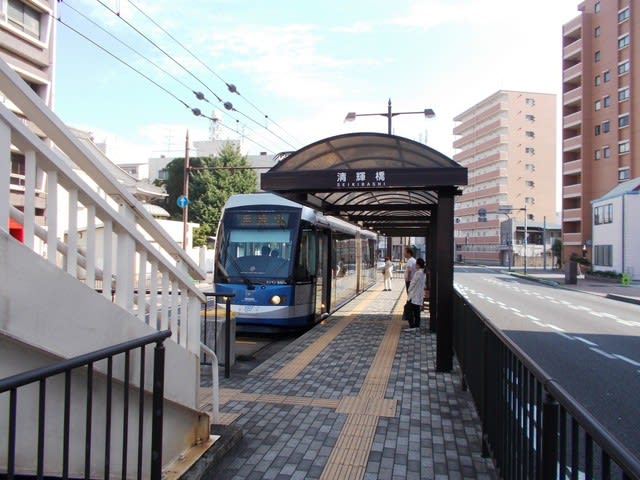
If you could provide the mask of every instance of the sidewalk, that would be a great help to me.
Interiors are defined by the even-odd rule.
[[[244,439],[227,454],[209,478],[224,479],[334,479],[338,480],[379,479],[496,479],[491,459],[481,458],[481,428],[469,392],[462,391],[458,372],[435,373],[435,335],[428,332],[428,319],[424,313],[420,330],[406,330],[407,324],[400,319],[405,296],[402,279],[392,281],[394,290],[386,293],[379,284],[363,294],[247,374],[232,372],[231,379],[221,380],[221,410],[226,421],[242,429]],[[203,405],[211,400],[203,398]]]
[[[520,269],[505,273],[507,273],[530,280],[544,282],[542,283],[553,282],[563,288],[623,301],[640,304],[640,283],[634,281],[631,285],[625,286],[618,283],[612,283],[591,279],[586,279],[579,277],[576,285],[565,285],[564,272],[558,270],[528,269],[526,278]]]

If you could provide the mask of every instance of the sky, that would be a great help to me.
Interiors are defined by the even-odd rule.
[[[577,0],[257,0],[192,0],[180,2],[161,0],[66,0],[58,3],[54,110],[66,124],[93,132],[96,141],[107,141],[109,155],[117,162],[144,162],[149,156],[183,156],[186,130],[192,140],[208,140],[210,120],[192,115],[191,108],[198,108],[206,115],[222,118],[217,138],[237,139],[243,134],[247,153],[292,151],[331,135],[360,131],[387,132],[387,119],[382,116],[357,117],[354,122],[343,122],[347,113],[386,113],[389,98],[394,112],[435,111],[435,118],[425,119],[423,115],[399,115],[393,118],[393,133],[422,142],[452,157],[454,117],[500,89],[552,93],[561,97],[561,26],[578,15]],[[143,15],[152,19],[189,50],[190,54]],[[215,96],[232,103],[237,112],[227,112]],[[241,95],[230,93],[225,84],[234,84]],[[198,100],[193,92],[202,92],[207,100]]]

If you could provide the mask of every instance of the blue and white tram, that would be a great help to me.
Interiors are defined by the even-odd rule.
[[[217,234],[214,275],[215,288],[217,292],[235,291],[232,306],[239,330],[264,331],[286,328],[305,328],[312,325],[375,283],[376,277],[375,259],[376,235],[344,221],[323,215],[307,207],[269,193],[230,196],[223,210]]]

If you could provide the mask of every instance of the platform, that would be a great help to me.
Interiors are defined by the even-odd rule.
[[[244,436],[239,445],[226,455],[211,478],[228,479],[491,479],[497,478],[490,460],[481,457],[481,426],[468,392],[462,391],[457,365],[453,373],[435,373],[435,335],[428,332],[428,312],[423,313],[421,329],[408,330],[400,315],[406,298],[402,279],[393,280],[393,290],[385,293],[381,283],[363,294],[247,374],[232,374],[231,379],[221,379],[221,410],[224,422],[233,423],[242,429]],[[202,402],[206,409],[208,388],[202,388]]]

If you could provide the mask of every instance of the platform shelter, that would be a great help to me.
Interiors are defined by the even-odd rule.
[[[398,237],[403,236],[425,237],[427,246],[427,263],[431,271],[432,286],[430,304],[431,328],[437,335],[437,356],[436,369],[443,372],[451,370],[453,365],[452,322],[454,239],[454,196],[461,193],[458,187],[467,184],[467,170],[445,155],[425,145],[403,137],[377,133],[351,133],[322,139],[293,152],[280,153],[276,158],[277,164],[261,176],[262,189],[272,192],[330,215],[341,218],[386,236]]]

